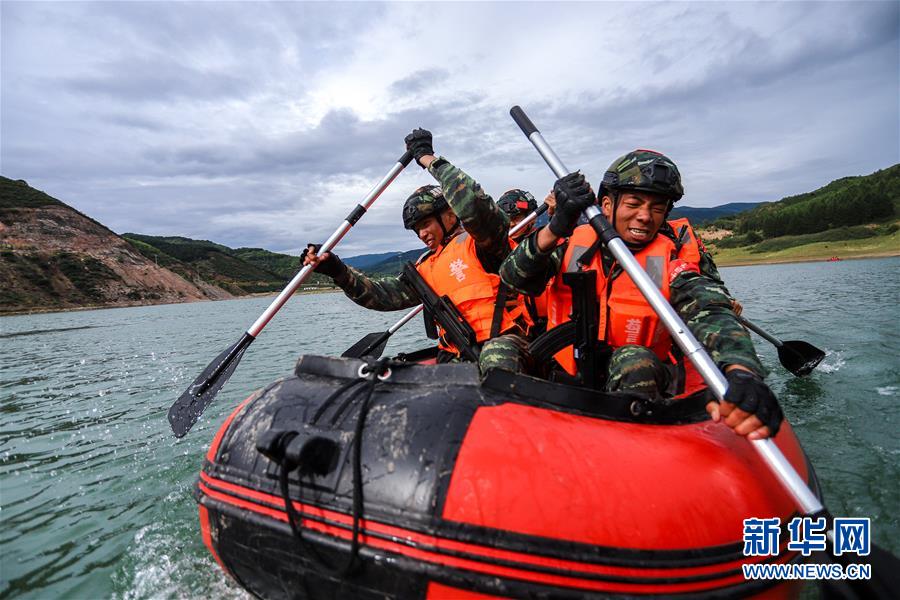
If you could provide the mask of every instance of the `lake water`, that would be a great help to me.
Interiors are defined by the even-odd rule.
[[[384,330],[404,313],[375,313],[359,308],[340,294],[321,294],[293,297],[250,348],[229,383],[188,436],[176,442],[166,420],[166,410],[216,354],[235,341],[263,311],[272,298],[74,312],[0,318],[0,598],[159,598],[192,597],[247,598],[246,594],[226,580],[202,544],[192,489],[206,447],[224,416],[253,390],[290,372],[298,355],[305,353],[338,355],[365,333]],[[806,340],[827,351],[827,358],[808,379],[796,379],[780,368],[774,347],[755,337],[772,386],[805,447],[824,487],[826,504],[836,516],[871,516],[875,542],[900,553],[900,419],[900,258],[728,268],[721,271],[730,289],[744,304],[746,317],[782,338]],[[414,349],[426,344],[419,318],[396,334],[386,352]]]

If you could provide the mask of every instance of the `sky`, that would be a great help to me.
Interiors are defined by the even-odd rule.
[[[259,247],[293,254],[308,242],[323,242],[404,153],[403,137],[417,126],[433,131],[435,150],[476,179],[493,198],[516,186],[543,198],[555,178],[509,116],[510,106],[521,105],[568,168],[581,170],[596,183],[614,158],[637,147],[663,151],[680,166],[686,192],[682,204],[695,207],[774,200],[815,189],[839,177],[867,174],[900,161],[900,2],[528,2],[399,3],[247,2],[4,2],[0,2],[0,174],[49,193],[116,231],[207,239],[233,247]],[[335,250],[343,256],[414,249],[422,245],[401,223],[402,202],[417,187],[434,180],[414,163],[396,179]]]

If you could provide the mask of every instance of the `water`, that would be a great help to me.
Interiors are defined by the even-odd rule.
[[[201,542],[192,488],[206,447],[224,416],[253,390],[289,372],[301,353],[339,354],[365,333],[384,330],[402,314],[373,313],[355,306],[339,293],[293,297],[251,347],[226,387],[189,435],[178,442],[172,437],[165,416],[167,408],[218,352],[234,342],[272,300],[267,298],[0,318],[0,597],[122,598],[248,597],[223,576]],[[837,516],[872,516],[875,541],[899,553],[900,529],[897,515],[900,480],[898,429],[900,330],[900,258],[735,268],[721,270],[731,290],[745,303],[745,317],[785,339],[804,339],[828,351],[826,359],[808,379],[797,380],[780,368],[774,347],[760,340],[756,343],[774,388],[819,474],[830,510]],[[396,334],[386,352],[414,349],[426,344],[419,318]]]

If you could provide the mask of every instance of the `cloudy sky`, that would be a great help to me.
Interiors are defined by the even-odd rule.
[[[512,105],[521,104],[569,168],[580,168],[596,182],[614,157],[636,147],[658,149],[677,161],[685,181],[685,206],[712,206],[729,202],[774,200],[821,186],[838,177],[864,174],[900,162],[900,2],[487,3],[0,2],[0,172],[59,198],[119,232],[188,236],[226,244],[291,252],[308,241],[323,241],[403,152],[403,135],[419,125],[435,132],[435,150],[471,174],[495,197],[512,186],[544,194],[554,178],[507,114]],[[338,249],[343,256],[417,248],[420,242],[400,224],[400,207],[411,190],[432,180],[414,164],[401,175]]]

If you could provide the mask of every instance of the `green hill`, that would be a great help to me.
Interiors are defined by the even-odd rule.
[[[259,268],[277,275],[288,282],[301,268],[300,259],[298,256],[294,256],[271,252],[267,250],[258,248],[239,248],[232,251],[235,256]],[[314,274],[313,277],[320,277]]]
[[[47,206],[65,206],[62,202],[37,189],[31,187],[23,180],[12,180],[2,176],[2,185],[0,185],[0,214],[5,209],[35,208]]]
[[[733,230],[738,236],[755,232],[765,239],[789,235],[811,234],[837,228],[890,221],[900,213],[900,163],[866,176],[844,177],[814,191],[784,198],[776,202],[763,204],[749,211],[721,218],[712,223],[719,228]]]
[[[241,248],[236,250],[207,240],[195,240],[183,237],[167,237],[126,233],[122,236],[146,257],[187,278],[196,277],[237,294],[281,291],[300,268],[298,257],[275,253],[256,248]],[[319,287],[332,287],[329,279],[314,273],[306,284]]]
[[[752,210],[720,218],[711,223],[702,235],[713,250],[738,250],[727,255],[749,254],[765,255],[800,246],[892,236],[900,227],[895,221],[900,214],[900,164],[864,176],[844,177],[814,191],[784,198],[776,202],[762,204]]]

